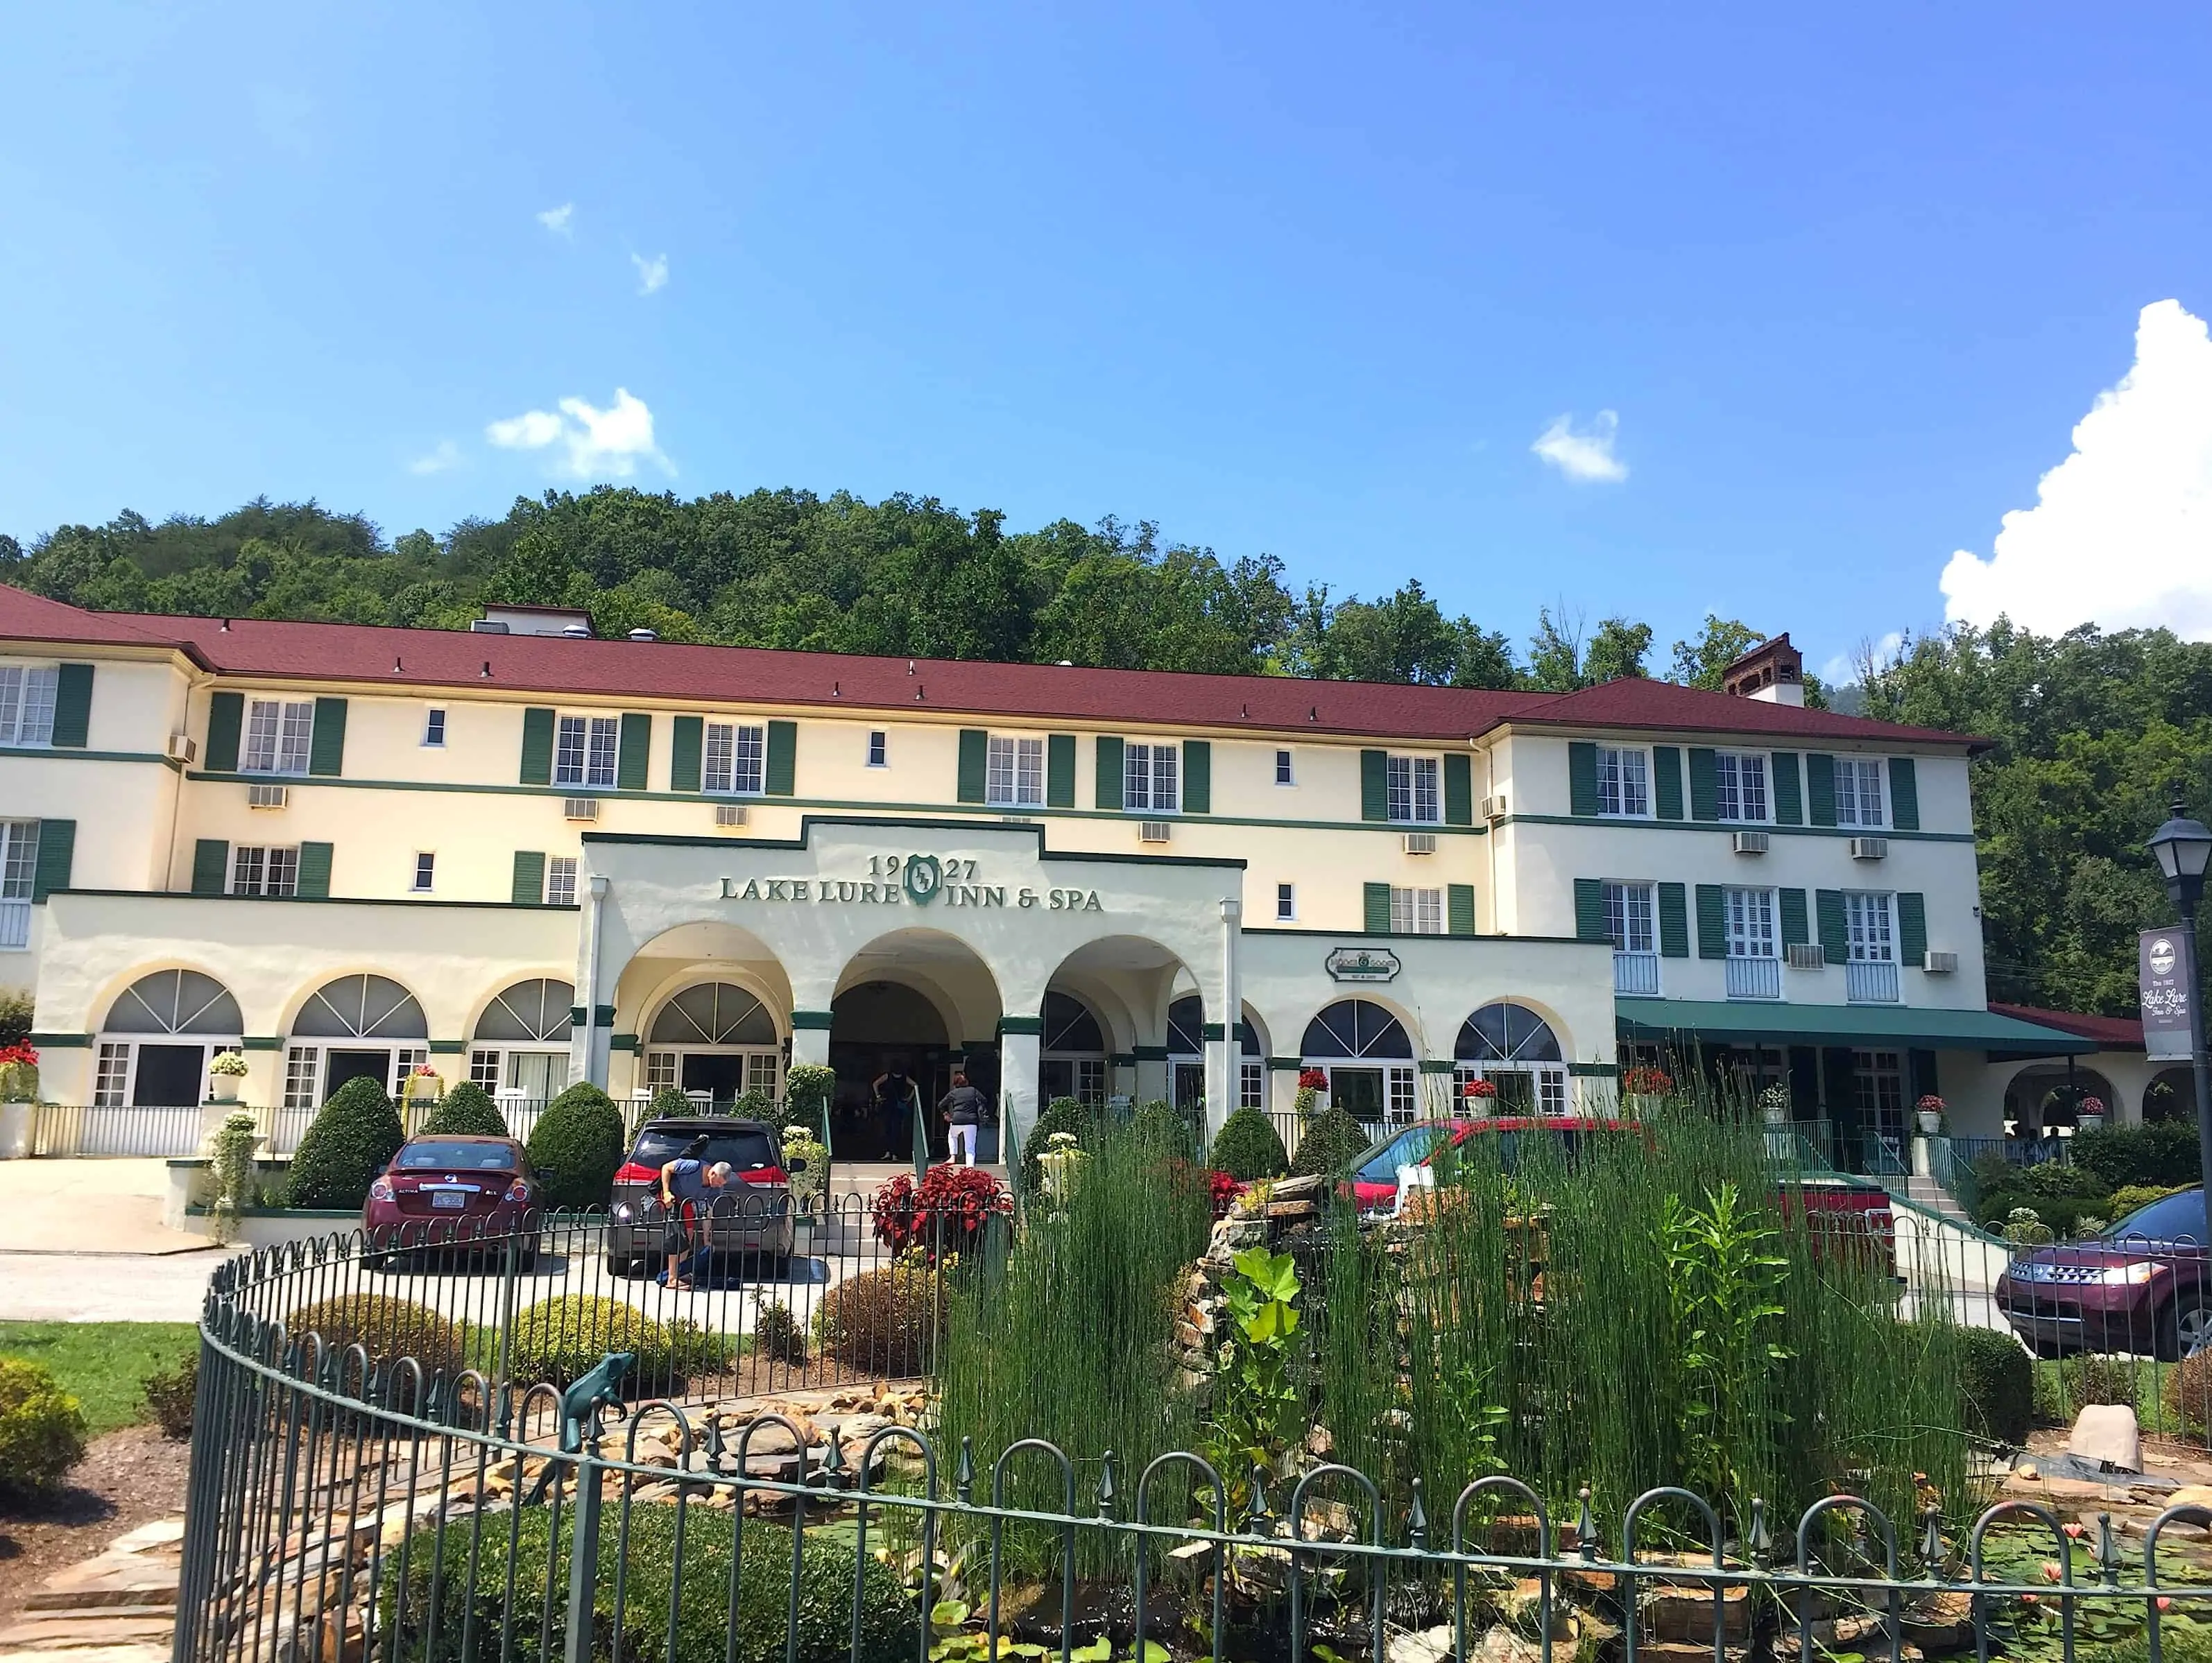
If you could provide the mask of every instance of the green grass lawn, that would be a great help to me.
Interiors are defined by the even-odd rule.
[[[142,1322],[78,1323],[55,1321],[0,1321],[0,1356],[28,1359],[50,1368],[64,1388],[79,1398],[91,1433],[95,1435],[148,1419],[140,1388],[143,1377],[157,1369],[172,1368],[194,1350],[198,1331],[193,1324]]]

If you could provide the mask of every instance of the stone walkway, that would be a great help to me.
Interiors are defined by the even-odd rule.
[[[98,1557],[51,1575],[17,1617],[0,1632],[0,1663],[36,1659],[51,1663],[57,1654],[67,1654],[69,1663],[166,1663],[176,1614],[184,1519],[158,1520],[122,1536]]]

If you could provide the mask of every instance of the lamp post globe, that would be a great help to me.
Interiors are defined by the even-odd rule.
[[[2207,1230],[2202,1245],[2212,1249],[2212,1077],[2208,1077],[2207,1038],[2196,946],[2196,920],[2203,889],[2208,863],[2212,863],[2212,829],[2186,814],[2184,804],[2178,800],[2172,804],[2169,818],[2145,845],[2155,859],[2179,917],[2189,1015],[2189,1035],[2200,1148],[2200,1169],[2208,1214]]]

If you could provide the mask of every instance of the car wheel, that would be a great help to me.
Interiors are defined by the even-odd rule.
[[[2212,1298],[2200,1291],[2192,1290],[2179,1294],[2166,1308],[2156,1336],[2155,1355],[2162,1361],[2174,1362],[2212,1347]]]

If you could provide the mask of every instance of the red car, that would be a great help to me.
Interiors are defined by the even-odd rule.
[[[2081,1351],[2148,1354],[2171,1362],[2212,1346],[2212,1258],[2204,1247],[2206,1220],[2203,1189],[2197,1186],[2142,1206],[2087,1241],[2038,1248],[2018,1255],[1995,1284],[1995,1300],[2015,1332],[2038,1353],[2047,1356]]]
[[[363,1205],[362,1224],[371,1264],[382,1268],[397,1253],[463,1249],[489,1241],[519,1243],[522,1266],[534,1263],[538,1241],[536,1216],[542,1206],[541,1192],[520,1142],[509,1137],[439,1135],[410,1139],[372,1185]]]

